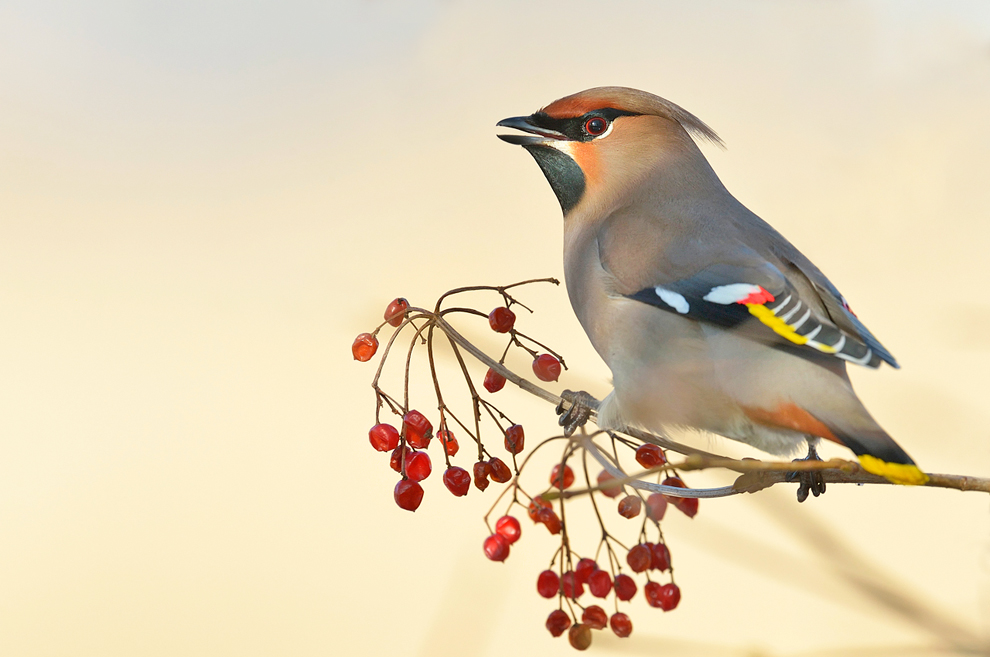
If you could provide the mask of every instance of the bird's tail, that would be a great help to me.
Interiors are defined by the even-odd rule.
[[[923,471],[919,469],[911,457],[882,429],[852,432],[846,432],[834,426],[828,425],[838,440],[856,454],[864,470],[883,477],[895,484],[908,485],[924,485],[930,479]]]

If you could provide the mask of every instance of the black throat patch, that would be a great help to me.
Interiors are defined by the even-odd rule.
[[[546,177],[560,204],[563,214],[566,215],[581,199],[585,191],[586,181],[583,173],[575,161],[569,156],[553,147],[540,145],[528,145],[524,147],[534,158]]]

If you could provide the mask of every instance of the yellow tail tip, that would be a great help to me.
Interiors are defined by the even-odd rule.
[[[886,462],[876,457],[868,455],[861,455],[858,460],[865,471],[884,477],[892,483],[903,485],[925,485],[930,478],[915,465]]]

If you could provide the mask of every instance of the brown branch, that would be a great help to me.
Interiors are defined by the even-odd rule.
[[[826,483],[879,484],[891,484],[887,479],[864,471],[857,463],[840,459],[832,459],[828,461],[768,462],[751,459],[740,460],[722,457],[678,442],[664,436],[633,428],[626,428],[621,432],[637,439],[686,455],[685,462],[671,467],[686,471],[722,467],[742,474],[733,484],[731,494],[755,492],[776,484],[788,482],[788,473],[811,470],[820,470]],[[565,410],[570,407],[570,402],[519,376],[483,352],[458,332],[441,317],[435,316],[430,319],[458,346],[523,390]],[[930,479],[924,486],[990,493],[990,479],[971,476],[927,473]],[[608,483],[607,487],[625,484],[643,483],[638,478],[656,471],[648,471],[632,476],[625,476]],[[585,490],[566,492],[563,497],[585,494],[600,488],[593,487]],[[596,417],[599,401],[592,399],[589,404],[592,418]]]

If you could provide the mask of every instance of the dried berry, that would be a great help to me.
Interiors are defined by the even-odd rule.
[[[414,451],[406,457],[406,464],[405,468],[406,476],[411,480],[415,482],[422,481],[430,475],[432,470],[431,463],[429,456],[426,452],[418,451]]]
[[[408,301],[403,298],[395,298],[387,307],[384,314],[384,318],[388,324],[394,327],[398,327],[404,319],[406,311],[409,307]]]
[[[551,570],[545,570],[540,573],[537,582],[537,590],[540,596],[548,599],[557,596],[560,591],[560,581],[557,573]]]
[[[638,463],[645,468],[653,468],[666,463],[666,459],[660,447],[653,444],[643,444],[637,450],[635,456]]]
[[[406,445],[399,445],[392,453],[390,459],[390,467],[397,472],[402,472],[404,462],[407,461],[413,450]]]
[[[626,557],[627,562],[630,568],[635,572],[643,572],[649,568],[652,560],[652,552],[649,546],[643,544],[639,544],[630,549]]]
[[[508,466],[500,459],[496,457],[494,457],[489,460],[489,473],[492,480],[499,483],[505,483],[512,479],[512,473]]]
[[[560,609],[558,609],[551,612],[548,617],[546,623],[546,627],[554,637],[559,637],[570,627],[571,621],[568,615]]]
[[[362,333],[356,337],[352,345],[352,354],[354,359],[361,362],[366,362],[374,356],[378,347],[378,343],[377,339],[374,335],[367,333]]]
[[[621,573],[615,576],[614,585],[616,596],[619,600],[626,601],[632,599],[635,595],[637,590],[637,586],[635,582],[630,576]]]
[[[668,502],[666,497],[659,493],[653,493],[647,498],[646,505],[646,513],[649,518],[658,522],[663,519],[667,508]]]
[[[659,582],[651,581],[644,586],[644,596],[651,607],[658,608],[661,606],[660,598],[661,594],[662,586]]]
[[[442,429],[436,434],[445,450],[446,454],[451,457],[456,455],[459,450],[459,445],[453,433],[446,429]]]
[[[462,468],[456,466],[452,466],[446,470],[443,476],[443,480],[444,484],[450,492],[456,496],[465,496],[468,492],[471,480],[470,474]]]
[[[623,494],[623,486],[611,486],[613,487],[602,488],[600,492],[605,496],[613,499]],[[597,477],[597,482],[600,487],[607,482],[616,480],[613,476],[603,469]]]
[[[534,360],[532,366],[534,374],[541,380],[547,382],[558,381],[561,371],[561,363],[557,358],[549,354],[542,354]]]
[[[512,454],[518,454],[524,449],[524,431],[521,425],[515,424],[510,426],[506,429],[504,445],[507,451]]]
[[[583,584],[587,583],[589,576],[597,570],[598,570],[598,565],[593,559],[587,558],[580,559],[575,567],[574,571],[577,576],[579,581]]]
[[[578,579],[576,574],[572,571],[567,571],[560,577],[561,589],[565,597],[575,599],[584,594],[584,586]]]
[[[680,588],[675,584],[669,583],[662,586],[659,595],[660,608],[667,612],[677,607],[681,598]]]
[[[499,307],[492,310],[488,317],[490,326],[493,331],[500,333],[507,333],[513,328],[516,317],[513,311],[506,307]]]
[[[411,410],[403,416],[402,434],[409,445],[417,449],[423,449],[427,448],[432,437],[432,425],[427,418],[418,411]]]
[[[474,479],[474,484],[479,490],[484,491],[489,485],[488,475],[490,474],[490,467],[488,462],[480,461],[475,463],[473,467]]]
[[[623,639],[631,635],[632,629],[632,623],[628,616],[624,613],[619,612],[614,614],[613,614],[610,620],[610,626],[615,635]]]
[[[552,507],[551,503],[545,500],[539,495],[531,499],[528,509],[528,515],[534,523],[542,522],[539,518],[539,513],[542,508],[551,509]]]
[[[634,518],[640,514],[642,506],[641,499],[635,495],[629,495],[620,500],[618,507],[618,513],[622,516],[629,519]]]
[[[496,533],[502,535],[510,545],[516,542],[521,537],[521,527],[519,521],[513,516],[506,515],[500,518],[496,522]]]
[[[608,572],[604,570],[597,570],[590,574],[587,581],[590,593],[594,596],[600,598],[606,598],[612,589],[612,581]]]
[[[489,368],[483,380],[483,385],[486,390],[491,393],[497,392],[503,388],[506,382],[506,378],[495,370]]]
[[[652,552],[651,569],[663,571],[671,570],[671,559],[669,550],[666,545],[662,543],[657,544],[652,546],[651,551]]]
[[[562,528],[560,519],[554,511],[550,508],[543,508],[537,512],[538,521],[545,525],[549,532],[553,535],[559,534]]]
[[[388,424],[380,423],[371,428],[369,432],[369,439],[371,444],[377,451],[384,452],[393,450],[398,446],[399,440],[399,434],[395,427]]]
[[[510,548],[509,543],[501,534],[495,533],[486,538],[483,545],[484,552],[488,559],[500,562],[504,561],[509,555]]]
[[[415,511],[420,505],[422,501],[424,492],[419,483],[405,479],[399,481],[396,485],[394,491],[394,498],[396,503],[400,508],[411,511]]]
[[[550,481],[551,485],[561,490],[569,488],[574,483],[574,474],[571,468],[565,464],[561,467],[559,463],[553,466],[550,477]]]
[[[587,624],[579,623],[571,627],[568,633],[568,639],[571,646],[577,650],[585,650],[591,645],[592,637],[591,629]]]
[[[585,608],[582,617],[582,622],[593,629],[599,630],[604,628],[608,622],[608,617],[605,611],[599,605],[592,605]]]
[[[666,496],[669,502],[690,518],[692,518],[697,514],[699,506],[699,500],[696,498],[685,498],[670,496]],[[676,477],[668,477],[662,483],[663,485],[672,486],[683,488],[688,488],[680,478]]]

